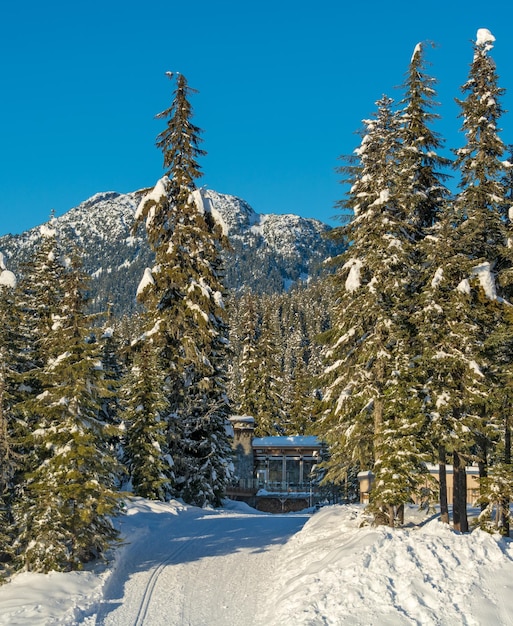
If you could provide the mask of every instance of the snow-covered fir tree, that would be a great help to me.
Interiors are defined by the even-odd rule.
[[[336,482],[346,475],[350,465],[359,464],[363,468],[372,468],[376,476],[374,495],[376,502],[386,506],[399,505],[404,499],[404,491],[413,488],[411,476],[420,463],[416,441],[417,434],[401,428],[400,419],[408,420],[410,412],[402,404],[410,402],[401,373],[407,369],[411,356],[409,352],[407,319],[412,279],[410,273],[415,227],[401,202],[398,157],[400,145],[400,127],[398,115],[392,110],[392,100],[384,96],[378,103],[378,111],[373,119],[365,121],[366,130],[359,148],[355,151],[360,162],[356,169],[352,163],[341,171],[348,174],[352,186],[344,208],[354,211],[354,220],[340,230],[351,244],[339,260],[340,268],[334,277],[337,287],[338,303],[333,312],[333,326],[326,336],[328,365],[324,375],[326,412],[320,424],[320,433],[331,445],[332,456],[328,464],[328,478]],[[386,446],[390,429],[403,434],[401,466],[395,467],[394,450]],[[388,480],[392,466],[399,479],[392,484]],[[393,397],[393,411],[388,400]]]
[[[465,465],[478,460],[483,476],[486,472],[486,458],[493,445],[496,409],[491,411],[490,399],[503,396],[494,380],[492,352],[484,349],[507,307],[498,296],[508,295],[501,287],[511,267],[510,253],[506,246],[506,195],[502,180],[505,166],[501,158],[504,147],[499,137],[497,124],[501,114],[500,97],[503,90],[498,87],[494,64],[489,55],[492,42],[490,31],[480,30],[476,41],[469,79],[462,89],[468,97],[460,102],[467,145],[456,151],[455,167],[461,174],[460,191],[454,201],[446,202],[438,220],[429,231],[421,246],[426,274],[416,314],[421,355],[417,363],[424,381],[425,409],[429,416],[428,440],[439,454],[440,470],[440,498],[442,519],[448,521],[445,465],[447,458],[452,458],[454,468],[453,513],[455,529],[468,531],[466,507],[467,492]]]
[[[127,469],[133,493],[138,496],[165,501],[173,494],[174,475],[172,466],[173,462],[167,451],[168,446],[166,418],[169,414],[168,402],[162,391],[165,387],[164,373],[160,367],[157,350],[150,340],[136,342],[131,368],[124,381],[123,388],[125,399],[125,409],[123,413],[124,425],[126,432],[123,459]]]
[[[15,478],[19,465],[19,459],[17,458],[15,437],[16,427],[15,401],[17,382],[17,359],[12,350],[16,344],[13,340],[17,323],[14,294],[16,283],[16,276],[6,268],[2,252],[0,255],[0,409],[0,575],[8,567],[14,555],[12,548],[15,530],[13,525],[12,512],[13,501],[15,496]]]
[[[429,228],[435,223],[450,195],[446,186],[448,159],[438,154],[443,145],[442,139],[432,128],[432,124],[438,117],[434,110],[437,105],[435,87],[437,81],[425,72],[424,44],[418,43],[414,49],[403,86],[404,94],[401,105],[400,143],[397,154],[398,171],[397,196],[404,217],[409,226],[409,273],[404,294],[405,302],[401,304],[403,350],[407,346],[409,354],[404,355],[396,373],[396,387],[388,389],[383,433],[378,440],[378,470],[376,476],[375,498],[379,501],[381,488],[386,502],[392,494],[395,506],[408,501],[423,480],[424,463],[432,452],[425,438],[427,426],[425,406],[424,372],[419,367],[418,355],[422,353],[422,334],[414,319],[420,305],[418,295],[425,280],[425,260],[422,254],[422,242]]]
[[[167,128],[157,137],[157,145],[162,149],[167,175],[142,199],[136,214],[136,224],[145,224],[149,243],[155,253],[155,265],[147,270],[138,290],[139,298],[153,314],[154,343],[159,347],[161,365],[166,373],[164,392],[170,408],[168,419],[168,444],[175,468],[176,494],[195,504],[220,504],[225,486],[231,474],[231,448],[225,426],[229,405],[226,393],[226,374],[228,349],[227,328],[223,298],[224,293],[221,248],[224,243],[223,229],[209,199],[197,189],[195,181],[202,174],[196,159],[204,153],[199,147],[201,130],[191,122],[192,110],[189,99],[192,92],[184,76],[178,74],[172,106],[157,117],[167,120]]]
[[[40,228],[40,242],[33,254],[22,267],[22,275],[17,291],[17,306],[19,310],[20,328],[19,348],[21,381],[18,397],[19,406],[24,415],[24,423],[28,434],[36,429],[37,417],[30,407],[32,401],[43,391],[41,374],[48,360],[57,356],[60,352],[53,331],[56,316],[65,293],[64,289],[66,268],[64,245],[57,230],[54,217]],[[21,450],[25,472],[30,471],[40,463],[37,449],[30,442]]]
[[[378,103],[378,112],[373,119],[365,121],[366,129],[360,146],[341,170],[351,187],[347,198],[338,205],[354,212],[354,219],[345,227],[338,229],[350,245],[338,261],[339,269],[334,278],[339,302],[333,311],[333,327],[327,334],[327,368],[324,376],[326,409],[319,431],[332,445],[332,456],[328,464],[328,477],[335,481],[345,477],[351,464],[372,470],[375,476],[372,498],[376,510],[382,510],[385,519],[392,524],[395,511],[420,488],[429,452],[425,445],[426,417],[422,407],[423,395],[414,365],[419,349],[414,313],[418,305],[417,293],[422,281],[422,266],[418,246],[424,235],[424,229],[433,223],[448,193],[443,184],[444,175],[437,170],[447,162],[435,152],[441,142],[428,126],[435,116],[430,110],[434,103],[433,80],[423,73],[422,46],[417,46],[412,57],[405,86],[404,108],[398,115],[392,108],[392,101],[384,96]]]
[[[426,260],[425,239],[430,229],[436,224],[450,197],[450,193],[444,182],[449,178],[446,171],[450,161],[438,153],[443,146],[442,138],[433,130],[432,123],[438,119],[435,109],[437,105],[435,87],[437,81],[426,73],[425,44],[419,42],[414,49],[403,86],[404,96],[401,102],[403,107],[401,113],[401,145],[398,156],[401,178],[400,191],[401,201],[414,226],[415,245],[413,251],[416,275],[414,279],[416,284],[411,291],[412,303],[411,309],[412,321],[411,332],[412,353],[422,354],[433,346],[430,324],[424,326],[419,318],[419,313],[424,307],[423,286],[431,280],[430,263]],[[418,358],[414,358],[411,364],[413,368],[410,384],[415,388],[418,397],[427,397],[424,385],[427,374]],[[428,412],[424,404],[415,408],[415,413],[426,415]],[[413,419],[408,427],[414,427],[417,420]]]
[[[499,424],[494,423],[498,413],[489,404],[488,399],[501,390],[501,384],[494,384],[490,369],[491,365],[480,347],[500,322],[501,315],[497,315],[497,298],[511,297],[511,289],[505,289],[506,284],[511,284],[512,252],[507,246],[509,235],[506,225],[509,218],[509,205],[504,179],[505,172],[511,165],[504,160],[505,146],[500,136],[499,122],[503,112],[500,100],[505,90],[499,86],[495,64],[490,54],[495,39],[488,29],[478,29],[474,48],[474,53],[468,79],[461,89],[465,98],[459,101],[466,142],[463,148],[456,150],[456,165],[462,176],[455,204],[457,216],[461,221],[458,230],[458,248],[467,258],[462,266],[466,274],[459,285],[472,305],[467,314],[475,329],[475,343],[470,366],[477,362],[485,386],[483,397],[466,403],[465,412],[461,417],[472,432],[483,479],[486,474],[488,450],[493,444],[494,431],[503,424],[503,418],[499,416]],[[460,465],[460,503],[455,502],[454,523],[464,531],[467,527],[465,494],[466,488],[464,467],[472,459],[467,448],[454,452],[455,465]],[[469,391],[479,392],[478,384],[466,387]]]
[[[54,324],[53,316],[64,295],[63,289],[63,275],[66,271],[63,261],[63,244],[57,230],[57,220],[52,216],[48,222],[40,227],[40,240],[32,255],[21,267],[21,278],[17,292],[17,304],[20,314],[20,340],[23,344],[20,348],[21,365],[20,370],[23,375],[23,400],[39,392],[36,373],[43,367],[47,353],[45,344]]]
[[[119,511],[120,495],[115,488],[117,465],[109,444],[113,431],[99,418],[102,401],[106,388],[97,344],[92,341],[90,320],[85,313],[87,283],[85,274],[81,271],[78,259],[74,254],[61,276],[58,292],[63,294],[62,300],[48,303],[49,308],[43,315],[53,321],[44,342],[45,357],[43,366],[38,374],[40,393],[26,402],[24,408],[33,427],[30,436],[33,452],[22,501],[18,502],[17,520],[19,532],[17,546],[23,566],[32,571],[66,570],[80,568],[83,563],[103,555],[118,535],[110,519]],[[54,277],[53,273],[44,281],[48,285]]]

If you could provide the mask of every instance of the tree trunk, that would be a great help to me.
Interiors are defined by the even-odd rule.
[[[464,533],[468,532],[467,502],[466,473],[464,460],[458,452],[454,452],[453,457],[453,524],[455,530]]]
[[[508,412],[506,407],[504,443],[505,447],[504,456],[504,461],[508,467],[511,463],[511,427]],[[509,537],[510,531],[509,513],[510,507],[510,502],[506,498],[501,503],[501,522],[502,534],[507,537]]]
[[[460,499],[459,492],[460,488],[459,473],[459,469],[460,461],[459,456],[455,451],[453,454],[453,524],[455,530],[460,530]]]
[[[383,410],[383,402],[380,396],[374,400],[373,419],[374,417],[374,463],[379,460],[380,452],[380,445]],[[374,502],[374,506],[378,513],[374,519],[374,524],[381,525],[387,524],[393,527],[393,512],[391,516],[392,507],[387,505],[381,501],[377,502]]]
[[[479,474],[480,484],[482,484],[482,480],[488,476],[487,453],[487,445],[486,441],[482,440],[479,445],[481,452],[480,456],[478,463]],[[488,503],[482,502],[480,506],[482,512],[487,506]]]
[[[446,461],[446,453],[445,446],[439,446],[439,490],[440,512],[440,518],[443,523],[449,524],[449,514],[448,503],[447,484]]]
[[[388,510],[389,526],[392,528],[396,527],[395,526],[395,508],[392,504],[388,506]]]

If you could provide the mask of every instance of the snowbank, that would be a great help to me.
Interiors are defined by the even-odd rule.
[[[339,506],[322,508],[284,548],[280,567],[270,588],[276,590],[269,603],[268,625],[292,624],[307,626],[347,624],[353,626],[449,625],[458,624],[474,625],[513,624],[513,542],[476,530],[468,535],[457,534],[436,519],[428,518],[412,507],[409,511],[410,520],[421,525],[403,529],[360,527],[364,519],[363,510],[360,506]]]

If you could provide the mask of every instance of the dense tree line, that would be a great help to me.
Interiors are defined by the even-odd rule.
[[[287,292],[262,295],[249,291],[231,297],[229,306],[231,359],[229,388],[236,413],[254,416],[256,423],[257,436],[311,434],[315,419],[316,405],[320,394],[319,377],[322,370],[321,346],[318,338],[330,325],[330,307],[332,288],[325,280],[317,280],[306,284],[300,283]]]
[[[334,324],[325,336],[327,366],[324,373],[324,411],[317,430],[332,444],[328,474],[334,481],[355,468],[371,469],[375,479],[370,501],[377,517],[393,525],[403,505],[414,497],[425,497],[427,462],[438,462],[441,479],[439,497],[443,519],[448,521],[445,465],[449,459],[454,471],[453,520],[455,529],[468,531],[466,465],[479,464],[483,509],[481,521],[485,526],[492,510],[496,511],[495,525],[508,532],[507,512],[512,482],[509,412],[511,353],[511,170],[499,129],[502,90],[491,55],[494,39],[487,29],[479,30],[469,75],[459,102],[465,145],[455,151],[454,171],[460,176],[455,194],[447,189],[447,159],[438,154],[443,142],[430,128],[434,118],[435,79],[426,74],[423,45],[416,46],[403,87],[404,96],[398,107],[386,96],[377,102],[377,113],[364,123],[361,144],[340,169],[351,189],[339,206],[355,215],[348,225],[338,228],[335,234],[349,244],[346,252],[336,259],[338,268],[332,279],[338,300],[333,312]]]
[[[92,334],[92,318],[86,313],[88,276],[82,271],[77,251],[64,249],[51,222],[45,229],[40,249],[25,269],[25,278],[15,286],[13,282],[2,287],[3,319],[4,330],[3,349],[10,352],[4,358],[2,409],[4,424],[2,435],[4,451],[3,466],[6,476],[3,487],[4,542],[1,548],[9,568],[23,567],[36,571],[76,569],[84,562],[102,555],[117,535],[111,519],[119,511],[118,462],[112,448],[112,441],[118,437],[117,427],[103,418],[102,407],[112,393],[102,367],[101,341]]]

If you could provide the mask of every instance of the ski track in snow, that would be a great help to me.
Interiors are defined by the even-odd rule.
[[[258,613],[265,605],[264,599],[269,593],[268,584],[273,572],[276,557],[281,546],[304,525],[308,515],[273,516],[258,514],[219,513],[191,508],[174,515],[161,513],[162,521],[156,529],[154,521],[151,530],[144,527],[144,514],[140,515],[139,530],[123,551],[104,590],[103,599],[97,609],[96,617],[90,616],[81,623],[105,626],[149,625],[154,626],[252,626],[260,623]],[[155,543],[155,533],[160,533],[160,540]]]

